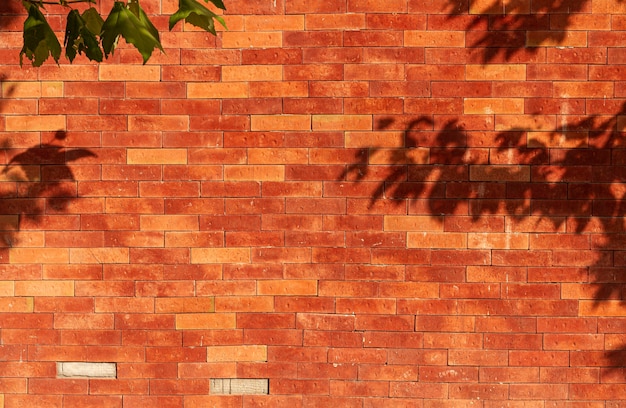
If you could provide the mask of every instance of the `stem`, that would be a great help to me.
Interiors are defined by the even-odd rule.
[[[97,1],[95,0],[59,0],[55,1],[51,0],[23,0],[26,2],[35,5],[33,4],[46,5],[54,5],[71,6],[72,4],[83,3],[94,3]]]

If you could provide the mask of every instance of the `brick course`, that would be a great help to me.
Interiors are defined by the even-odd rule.
[[[395,0],[391,1],[231,0],[224,17],[230,29],[214,37],[187,25],[162,34],[165,51],[143,66],[136,52],[123,43],[110,60],[95,66],[79,56],[73,65],[19,68],[21,18],[11,4],[0,4],[0,145],[0,407],[331,407],[617,407],[623,405],[626,349],[624,182],[624,36],[626,6],[616,0],[534,1]],[[115,364],[115,378],[68,377],[57,368],[78,363]],[[147,10],[173,12],[172,1],[142,0]]]

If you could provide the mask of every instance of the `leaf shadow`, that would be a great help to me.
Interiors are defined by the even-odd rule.
[[[467,217],[476,225],[487,225],[491,216],[504,217],[507,221],[505,233],[546,234],[553,240],[575,238],[571,248],[565,243],[557,247],[564,251],[571,249],[571,256],[581,256],[580,260],[572,261],[585,271],[583,280],[578,282],[581,302],[585,304],[585,313],[599,317],[605,316],[605,307],[626,308],[626,223],[626,140],[622,129],[626,103],[611,117],[592,115],[574,119],[549,131],[535,132],[530,129],[512,128],[487,136],[466,130],[458,118],[436,123],[432,116],[423,115],[407,123],[402,146],[392,147],[369,146],[366,164],[360,157],[341,174],[339,180],[370,184],[369,209],[383,203],[408,208],[408,214],[430,216],[434,221],[444,223],[446,218]],[[626,344],[604,353],[606,376],[625,363]],[[376,125],[378,130],[395,129],[395,117],[381,117]],[[553,251],[548,239],[544,245],[543,249]],[[555,266],[568,264],[565,259]],[[480,137],[491,139],[485,143]],[[554,282],[563,282],[554,277]]]

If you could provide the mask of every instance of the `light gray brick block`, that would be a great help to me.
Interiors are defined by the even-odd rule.
[[[83,362],[57,362],[57,376],[61,378],[116,378],[116,363],[105,363]]]
[[[227,378],[223,379],[210,379],[210,394],[230,394],[234,395],[251,394],[269,394],[269,379],[232,379]]]

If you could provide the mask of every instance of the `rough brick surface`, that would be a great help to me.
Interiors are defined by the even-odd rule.
[[[123,43],[108,62],[96,66],[79,57],[74,63],[19,68],[22,18],[15,1],[0,6],[0,407],[183,407],[479,407],[624,407],[626,340],[626,238],[625,52],[626,3],[616,0],[530,1],[462,0],[321,1],[303,0],[227,0],[225,18],[229,28],[214,37],[185,25],[162,35],[166,52],[142,66],[136,53]],[[142,0],[149,12],[175,10],[171,0]]]

